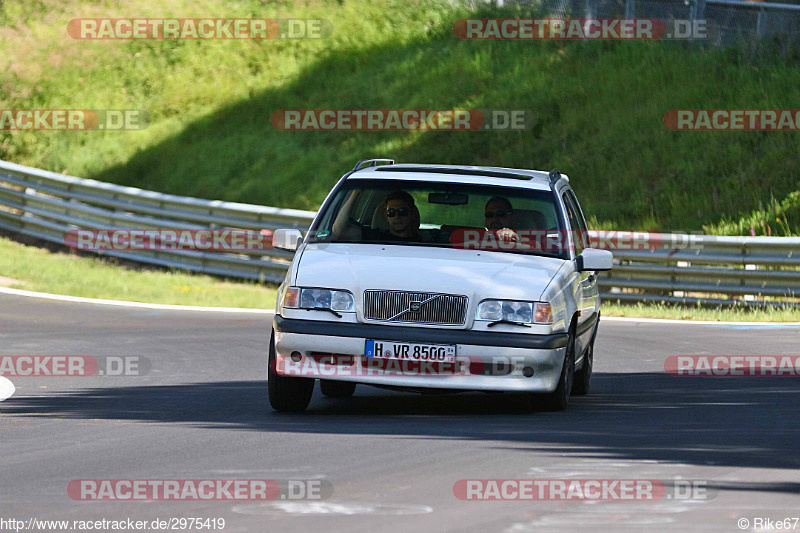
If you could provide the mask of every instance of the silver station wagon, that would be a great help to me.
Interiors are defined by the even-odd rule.
[[[612,268],[612,253],[589,247],[586,221],[566,175],[557,172],[491,167],[409,164],[396,164],[391,160],[365,160],[341,178],[326,199],[304,238],[298,230],[275,230],[272,246],[296,253],[279,291],[269,349],[268,389],[271,406],[278,411],[303,411],[309,404],[316,379],[327,397],[353,396],[357,383],[425,393],[433,390],[517,392],[530,408],[557,410],[566,408],[571,394],[588,393],[601,308],[595,272]]]

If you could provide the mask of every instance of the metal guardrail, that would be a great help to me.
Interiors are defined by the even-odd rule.
[[[230,228],[254,230],[285,228],[307,229],[316,213],[311,212],[177,196],[58,174],[0,160],[0,228],[63,245],[67,231],[78,228],[91,229],[169,228],[174,229]],[[126,251],[104,250],[99,253],[137,262],[191,270],[197,272],[263,281],[281,281],[293,254],[275,250],[235,253],[175,250]]]
[[[66,232],[72,229],[109,229],[154,228],[165,229],[238,228],[255,230],[285,228],[307,229],[316,213],[311,212],[176,196],[63,175],[11,163],[0,161],[0,228],[64,245]],[[603,298],[644,301],[650,300],[721,305],[740,304],[784,304],[800,297],[800,238],[693,236],[690,247],[661,246],[651,250],[614,250],[615,268],[598,276]],[[236,253],[184,251],[109,251],[100,253],[142,263],[185,269],[209,274],[264,281],[281,281],[293,255],[277,250]],[[686,236],[663,235],[664,242],[681,243]]]
[[[604,298],[628,301],[655,301],[693,303],[712,305],[777,305],[796,304],[795,298],[800,298],[800,237],[737,237],[692,235],[690,248],[664,246],[651,250],[613,250],[616,264],[611,271],[599,273],[598,280]],[[664,235],[666,242],[681,241],[677,236]]]
[[[704,30],[697,29],[698,35],[693,34],[693,38],[708,44],[727,46],[754,42],[761,39],[777,39],[790,42],[796,45],[800,42],[800,5],[792,3],[739,0],[542,0],[537,6],[556,16],[578,18],[638,18],[659,19],[669,24],[676,20],[688,21],[690,27],[700,24]],[[510,0],[498,3],[530,5],[528,0]]]

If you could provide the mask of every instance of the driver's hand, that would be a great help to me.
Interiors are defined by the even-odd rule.
[[[519,238],[515,231],[508,228],[504,228],[496,231],[497,238],[503,242],[507,243],[514,242],[519,242]]]

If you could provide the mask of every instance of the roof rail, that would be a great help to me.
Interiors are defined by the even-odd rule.
[[[555,184],[562,176],[559,170],[555,169],[553,169],[548,173],[549,179],[551,184]]]
[[[376,169],[380,171],[399,172],[412,172],[425,173],[444,174],[465,175],[491,177],[505,178],[528,181],[532,179],[532,176],[523,174],[505,171],[486,170],[463,168],[452,168],[432,166],[416,166],[412,167],[402,166],[398,166],[391,169]]]
[[[354,172],[362,169],[368,167],[372,167],[379,166],[379,163],[383,163],[388,165],[392,165],[395,163],[394,159],[368,159],[366,160],[362,160],[357,163],[353,169]]]

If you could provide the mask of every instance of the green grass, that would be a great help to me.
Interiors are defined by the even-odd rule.
[[[110,299],[152,303],[222,307],[275,308],[276,286],[251,283],[223,281],[209,276],[195,275],[177,271],[141,270],[120,266],[111,258],[80,257],[72,253],[54,253],[44,249],[24,245],[0,236],[0,275],[16,280],[3,284],[12,288],[82,297]]]
[[[452,33],[452,22],[470,13],[445,1],[366,0],[263,3],[259,0],[176,0],[166,5],[154,0],[107,1],[5,0],[0,15],[0,108],[72,107],[146,109],[154,120],[146,130],[133,132],[0,132],[0,158],[76,175],[179,194],[315,210],[338,177],[363,157],[392,156],[401,161],[486,164],[547,169],[557,167],[571,175],[584,207],[596,227],[662,230],[702,230],[719,234],[800,234],[799,132],[672,132],[662,122],[667,110],[683,108],[794,108],[800,97],[800,74],[796,57],[752,49],[733,50],[659,42],[514,42],[458,40]],[[329,39],[289,41],[78,41],[66,36],[66,22],[77,16],[314,17],[330,20],[335,30]],[[527,132],[282,132],[271,126],[270,117],[275,110],[293,108],[457,108],[532,109],[539,122]],[[530,13],[509,11],[487,15]]]
[[[664,303],[648,303],[638,302],[634,304],[627,304],[612,300],[608,301],[603,300],[602,305],[602,316],[614,317],[661,318],[683,320],[729,321],[744,322],[800,322],[800,310],[787,308],[754,308],[735,307],[731,308],[723,307],[708,308],[688,305],[676,305]]]

